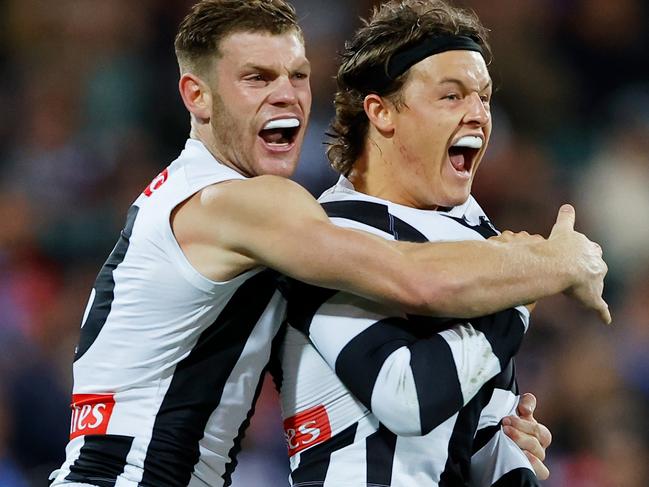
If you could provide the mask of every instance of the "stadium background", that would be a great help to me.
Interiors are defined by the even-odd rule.
[[[576,204],[578,228],[603,244],[610,267],[606,293],[615,324],[608,328],[561,296],[544,301],[536,309],[533,326],[518,358],[521,387],[539,396],[538,417],[553,430],[554,438],[548,462],[553,472],[548,487],[646,487],[649,477],[649,244],[649,6],[647,0],[474,0],[461,3],[475,9],[491,29],[495,60],[491,68],[497,89],[494,104],[495,132],[474,191],[498,227],[548,234],[561,201]],[[0,487],[45,486],[47,474],[61,462],[69,423],[70,364],[82,313],[96,271],[113,245],[130,202],[179,151],[188,132],[188,119],[176,91],[177,74],[172,47],[173,32],[192,0],[4,0],[0,10]],[[314,66],[314,108],[308,139],[296,178],[316,194],[335,179],[323,157],[322,136],[330,116],[335,54],[372,2],[339,0],[294,0],[307,36],[308,54]],[[266,387],[245,446],[234,487],[286,485],[286,456],[274,391]]]

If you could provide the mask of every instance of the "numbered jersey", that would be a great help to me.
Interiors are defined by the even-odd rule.
[[[73,365],[74,382],[70,435],[64,464],[52,475],[54,487],[68,483],[85,483],[106,486],[132,486],[165,487],[229,485],[241,439],[250,418],[270,351],[270,345],[284,314],[284,303],[275,286],[275,274],[259,267],[225,282],[215,282],[198,273],[185,257],[172,232],[169,215],[176,206],[206,186],[244,177],[216,161],[201,143],[190,139],[181,155],[148,186],[129,209],[126,223],[118,242],[98,275],[83,317],[80,339]]]

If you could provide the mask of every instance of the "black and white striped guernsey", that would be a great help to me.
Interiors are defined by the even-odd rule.
[[[288,325],[278,357],[281,365],[280,386],[283,416],[291,467],[291,485],[303,487],[334,487],[533,486],[538,484],[527,458],[499,427],[502,417],[514,413],[518,400],[512,357],[519,347],[529,322],[529,312],[522,307],[471,320],[443,320],[406,315],[392,308],[351,295],[288,281]],[[497,233],[472,197],[463,205],[446,212],[413,209],[355,192],[347,180],[343,178],[319,199],[334,223],[370,232],[385,238],[419,242],[484,239]]]
[[[172,232],[169,215],[176,206],[207,185],[244,177],[216,161],[200,142],[190,139],[180,156],[152,182],[131,206],[123,232],[97,278],[83,319],[80,339],[73,366],[74,382],[70,440],[62,467],[51,475],[53,487],[73,483],[86,483],[104,487],[141,487],[229,486],[242,436],[248,424],[270,354],[270,345],[284,316],[285,303],[275,286],[276,276],[272,271],[256,268],[226,282],[213,282],[196,271],[185,257]]]

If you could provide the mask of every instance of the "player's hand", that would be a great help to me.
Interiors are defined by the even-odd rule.
[[[541,241],[545,240],[541,235],[535,234],[530,234],[525,231],[517,232],[513,232],[509,230],[505,230],[500,234],[489,238],[489,240],[493,240],[498,241],[505,243],[527,243],[537,241]]]
[[[569,296],[575,298],[588,308],[595,310],[606,324],[611,323],[611,315],[607,304],[602,297],[605,276],[608,268],[602,257],[602,249],[598,244],[591,241],[584,235],[574,230],[575,216],[575,209],[570,205],[563,205],[559,211],[556,222],[552,229],[549,240],[555,247],[561,256],[566,268],[570,270],[573,278],[573,284],[564,292]]]
[[[514,415],[503,418],[502,422],[503,426],[503,430],[523,451],[529,460],[537,476],[541,480],[546,480],[550,473],[548,468],[543,463],[546,457],[546,450],[549,446],[552,440],[552,436],[548,428],[539,422],[534,418],[533,413],[536,407],[536,399],[534,395],[530,393],[526,393],[521,396],[517,410],[518,416]]]
[[[499,241],[505,243],[522,243],[537,242],[546,240],[540,235],[536,234],[530,234],[526,231],[516,232],[505,230],[500,234],[489,239],[492,240]],[[525,305],[525,306],[531,314],[534,309],[536,305],[536,302]]]

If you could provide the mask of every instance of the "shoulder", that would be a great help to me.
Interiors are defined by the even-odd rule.
[[[231,180],[210,185],[202,189],[198,194],[200,204],[207,209],[235,209],[243,212],[247,207],[272,208],[294,204],[306,203],[315,204],[316,202],[312,195],[304,188],[294,181],[282,177],[269,175],[264,175],[251,178]]]

